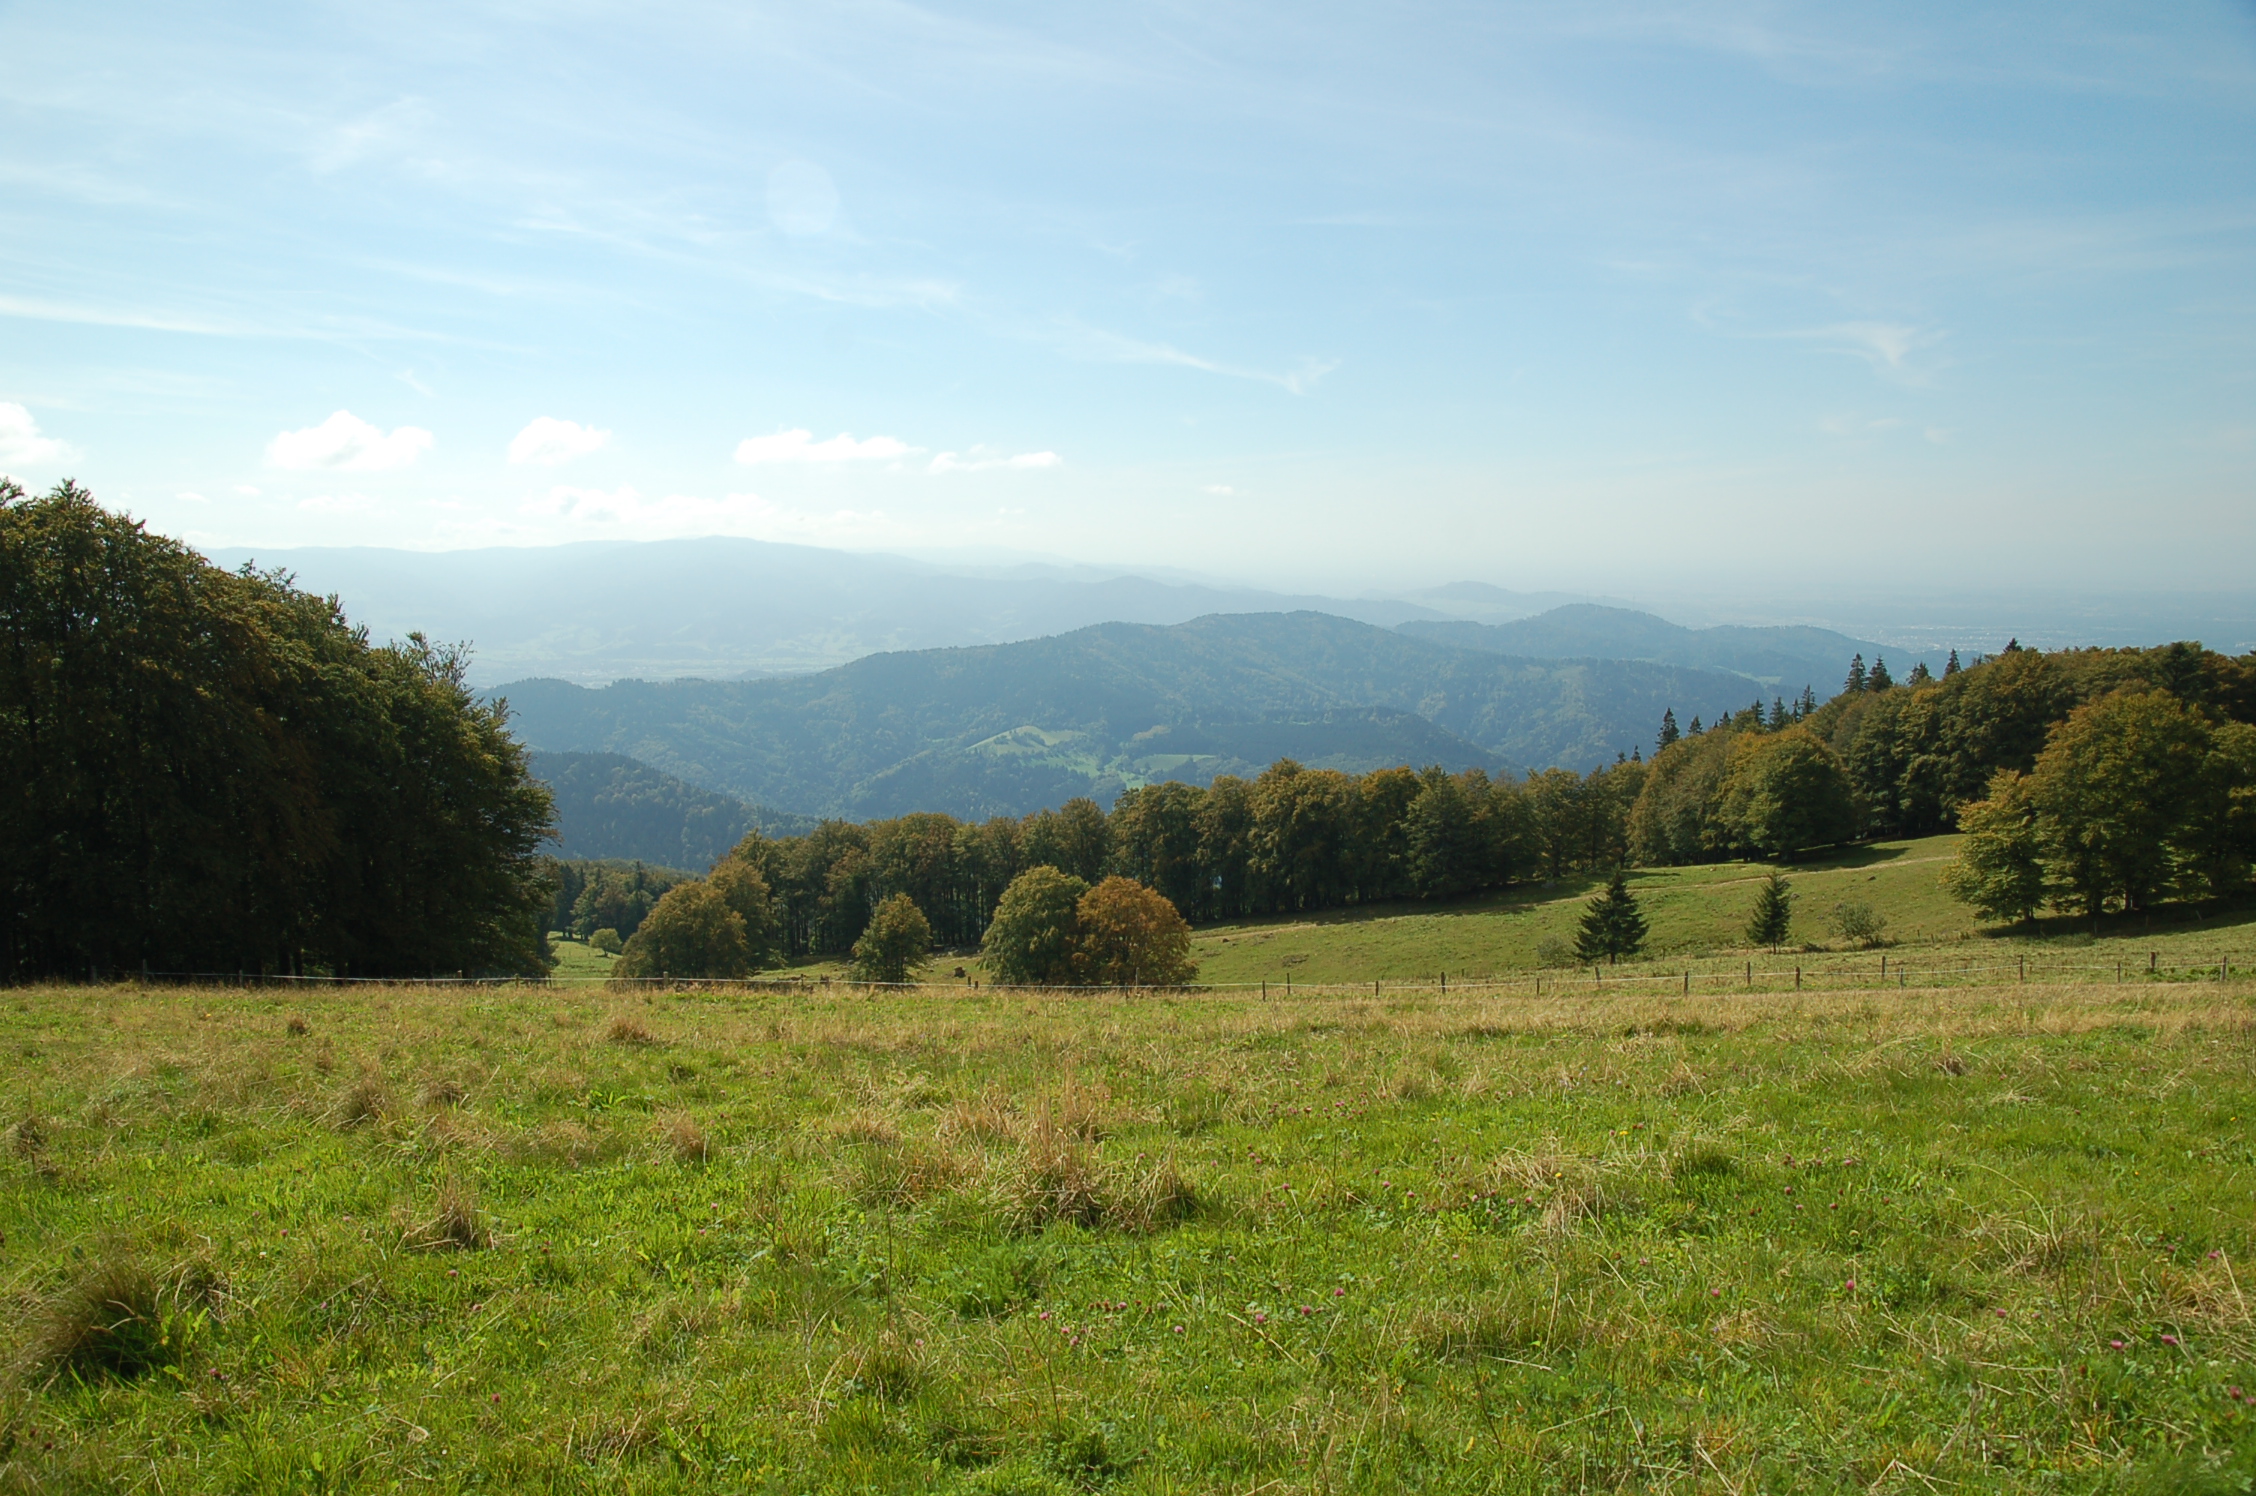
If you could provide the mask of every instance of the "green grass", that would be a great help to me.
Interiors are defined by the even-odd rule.
[[[2255,1465],[2256,1327],[2245,1292],[2256,1162],[2256,989],[2242,982],[1790,993],[1632,991],[1279,998],[856,992],[608,995],[546,988],[211,991],[44,989],[0,993],[0,1311],[0,1490],[1522,1491],[2242,1490]]]
[[[1939,888],[1939,874],[1955,855],[1957,836],[1938,837],[1863,846],[1843,854],[1783,868],[1795,893],[1794,950],[1782,953],[1748,949],[1743,932],[1768,865],[1740,863],[1633,870],[1628,877],[1651,929],[1644,957],[1608,974],[1620,978],[1682,973],[1727,974],[1749,962],[1772,979],[1799,966],[1812,975],[1876,977],[1881,951],[1853,950],[1830,929],[1831,912],[1843,902],[1868,902],[1888,919],[1883,952],[1916,971],[1968,964],[1997,971],[2026,957],[2043,970],[2099,977],[2120,957],[2136,970],[2157,954],[2160,964],[2216,960],[2219,954],[2256,953],[2247,909],[2209,920],[2175,909],[2157,923],[2111,919],[2096,939],[2082,920],[2049,919],[2033,931],[1988,931]],[[1437,984],[1445,972],[1453,982],[1526,979],[1557,961],[1546,959],[1545,945],[1571,946],[1582,912],[1604,879],[1581,874],[1561,882],[1436,906],[1392,905],[1202,927],[1193,940],[1202,983],[1340,985],[1372,982]]]

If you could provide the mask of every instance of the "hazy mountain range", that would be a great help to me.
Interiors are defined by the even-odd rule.
[[[1026,813],[1082,793],[1108,801],[1124,787],[1171,777],[1202,783],[1221,773],[1254,774],[1279,755],[1350,771],[1400,763],[1514,770],[1556,764],[1586,767],[1651,744],[1664,709],[1712,718],[1762,694],[1746,676],[1649,661],[1535,660],[1468,649],[1317,612],[1210,616],[1172,627],[1111,623],[1014,644],[875,655],[813,675],[745,681],[622,681],[598,689],[538,678],[503,687],[519,734],[541,751],[625,754],[695,785],[797,813],[871,818],[927,808],[972,817]]]
[[[1024,640],[1109,622],[1173,624],[1214,613],[1317,611],[1387,626],[1415,619],[1503,622],[1583,597],[1561,593],[1517,593],[1471,581],[1378,599],[1300,595],[1069,565],[949,566],[897,557],[722,537],[423,552],[371,548],[221,549],[209,554],[220,565],[287,569],[305,589],[341,597],[350,616],[380,641],[418,631],[435,640],[473,644],[472,679],[482,685],[534,675],[584,682],[693,676],[712,679],[819,670],[875,653]]]

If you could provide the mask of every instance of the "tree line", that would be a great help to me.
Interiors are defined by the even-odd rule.
[[[2256,662],[2181,644],[2146,650],[2005,651],[1961,666],[1955,651],[1940,676],[1919,665],[1899,683],[1881,661],[1855,660],[1841,690],[1821,705],[1811,689],[1683,729],[1666,713],[1650,761],[1640,753],[1586,773],[1550,768],[1521,777],[1401,767],[1351,774],[1280,760],[1254,779],[1224,776],[1204,787],[1171,781],[1126,791],[1108,813],[1086,798],[1026,817],[970,822],[928,812],[858,824],[828,820],[803,837],[748,836],[728,858],[759,875],[766,959],[850,955],[885,902],[906,898],[939,946],[978,947],[1014,881],[1043,868],[1087,891],[1116,876],[1150,890],[1197,923],[1407,899],[1446,899],[1577,872],[1758,857],[1788,861],[1812,849],[1874,837],[1949,830],[1966,806],[1974,828],[2005,818],[2026,829],[2008,860],[2025,869],[2048,846],[2057,861],[2073,839],[2062,769],[2035,777],[2027,803],[1991,783],[1998,774],[2031,775],[2059,732],[2086,733],[2085,721],[2114,722],[2130,708],[2098,702],[2154,696],[2182,723],[2180,756],[2208,767],[2163,772],[2175,801],[2140,825],[2179,828],[2160,840],[2170,875],[2132,870],[2121,853],[2084,861],[2116,880],[2106,898],[2133,903],[2167,889],[2222,892],[2245,885],[2249,772],[2235,766],[2256,709]],[[2090,805],[2131,785],[2119,764],[2085,774]],[[2098,874],[2060,874],[2038,884],[2089,890]]]
[[[480,703],[465,685],[462,654],[420,638],[378,647],[345,620],[336,601],[297,590],[285,574],[221,570],[65,482],[38,498],[0,478],[0,853],[0,973],[11,978],[152,971],[383,975],[546,970],[543,918],[551,897],[539,844],[551,829],[551,805],[499,708]]]

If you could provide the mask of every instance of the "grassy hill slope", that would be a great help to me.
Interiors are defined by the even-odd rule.
[[[0,1492],[433,1490],[1037,1493],[1671,1490],[2088,1492],[2241,1490],[2255,1467],[2256,1325],[2246,1298],[2256,1050],[2246,982],[2231,986],[1900,993],[1849,1001],[1781,995],[1250,999],[854,992],[562,1000],[553,989],[18,990],[0,1010],[0,1077],[14,1145],[1,1154]]]

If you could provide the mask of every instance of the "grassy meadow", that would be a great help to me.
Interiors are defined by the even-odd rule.
[[[0,993],[0,1178],[0,1489],[12,1491],[603,1490],[1060,1492],[2242,1490],[2256,1466],[2256,1329],[2247,1295],[2256,1166],[2256,988],[2238,980],[1805,992],[1660,989],[1368,995],[664,992],[529,987],[210,990],[57,987]]]

